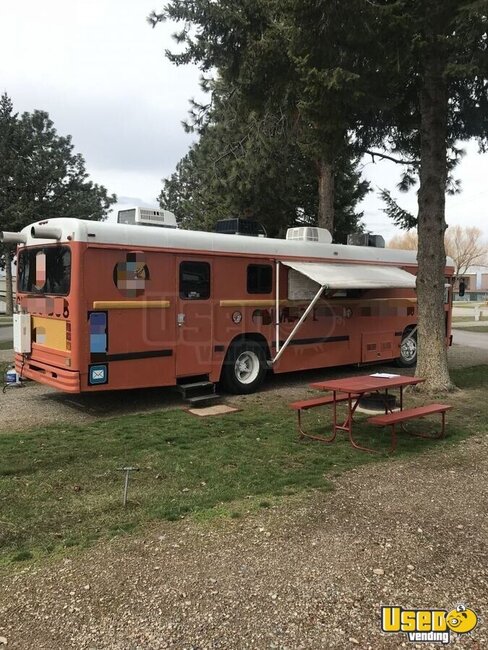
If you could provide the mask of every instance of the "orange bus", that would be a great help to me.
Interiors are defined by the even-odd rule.
[[[292,228],[284,239],[189,231],[173,228],[58,218],[36,223],[17,233],[2,233],[0,240],[17,243],[17,305],[13,323],[16,370],[22,376],[71,393],[184,384],[197,378],[224,385],[232,393],[251,393],[259,387],[268,370],[277,373],[342,365],[395,360],[403,366],[415,365],[417,308],[415,288],[416,252],[372,247],[331,244],[329,232],[314,228]],[[445,329],[447,346],[450,342],[453,261],[448,260],[446,268]]]

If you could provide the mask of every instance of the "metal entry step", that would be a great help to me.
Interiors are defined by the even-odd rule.
[[[191,405],[195,407],[199,407],[206,406],[219,400],[220,400],[220,396],[216,394],[216,386],[213,382],[207,381],[198,381],[185,384],[179,384],[177,387],[183,398],[185,400]]]
[[[215,394],[215,383],[208,381],[198,381],[185,384],[181,384],[177,385],[177,388],[180,392],[184,399],[206,395],[210,395]]]
[[[204,395],[188,398],[187,399],[188,404],[196,408],[209,406],[209,405],[219,401],[222,398],[217,394],[213,393],[213,394]]]

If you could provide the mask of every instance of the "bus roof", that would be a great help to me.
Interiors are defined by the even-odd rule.
[[[52,239],[33,238],[31,230],[33,226],[43,226],[59,229],[61,236],[59,242],[77,242],[146,248],[156,248],[197,252],[207,252],[263,256],[275,258],[296,258],[308,260],[351,261],[388,264],[399,266],[416,266],[416,251],[322,243],[302,241],[244,236],[146,226],[140,226],[66,218],[56,218],[38,222],[23,229],[22,233],[26,236],[26,246],[30,246],[53,243]],[[449,266],[455,266],[449,257],[447,261]]]

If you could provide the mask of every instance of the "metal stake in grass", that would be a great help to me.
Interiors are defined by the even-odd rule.
[[[139,467],[133,467],[127,466],[129,467],[125,467],[117,468],[117,471],[124,471],[125,473],[125,477],[123,497],[123,506],[126,507],[127,503],[128,486],[129,484],[130,473],[134,471],[139,471]]]

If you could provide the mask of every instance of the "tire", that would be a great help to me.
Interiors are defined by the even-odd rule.
[[[401,367],[412,367],[416,365],[417,359],[417,331],[411,337],[407,339],[413,328],[406,329],[403,334],[400,346],[400,357],[396,361],[397,365]]]
[[[263,347],[259,344],[253,341],[241,341],[231,345],[228,352],[224,363],[221,380],[224,387],[227,391],[236,394],[249,394],[257,391],[264,379],[266,374],[266,362]]]

